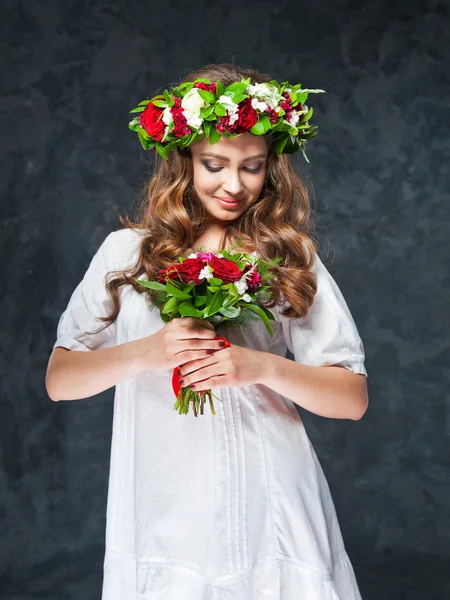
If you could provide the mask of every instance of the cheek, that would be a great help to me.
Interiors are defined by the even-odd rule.
[[[214,189],[217,185],[217,177],[214,177],[215,173],[209,173],[200,169],[194,173],[193,179],[195,187],[198,189],[206,192],[210,189]]]

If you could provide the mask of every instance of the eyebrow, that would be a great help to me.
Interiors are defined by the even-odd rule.
[[[211,152],[205,152],[207,153],[202,153],[201,156],[210,156],[224,160],[228,162],[229,162],[229,158],[225,156],[221,155]],[[266,158],[266,155],[260,153],[260,154],[253,155],[244,159],[243,158],[243,162],[254,159],[259,158]]]

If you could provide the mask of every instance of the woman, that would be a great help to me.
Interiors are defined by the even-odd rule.
[[[139,118],[141,143],[157,149],[155,173],[147,184],[136,220],[121,219],[124,229],[110,233],[101,245],[61,316],[46,379],[48,393],[54,401],[87,398],[115,385],[115,394],[102,599],[217,600],[361,599],[352,566],[344,546],[329,488],[294,403],[324,417],[360,419],[368,406],[364,347],[341,291],[316,253],[307,189],[280,148],[292,152],[274,128],[261,135],[250,132],[256,121],[254,106],[265,106],[273,124],[280,122],[275,108],[245,100],[238,110],[216,119],[215,130],[224,134],[212,145],[208,136],[194,135],[186,146],[176,139],[170,149],[163,133],[178,126],[187,141],[188,117],[194,123],[192,98],[205,107],[198,92],[190,90],[190,113],[177,96],[171,111],[150,103]],[[204,319],[185,318],[163,323],[158,310],[149,310],[144,289],[133,280],[142,275],[153,281],[160,269],[197,250],[217,250],[236,247],[268,259],[279,255],[285,260],[276,267],[278,286],[271,307],[276,319],[272,339],[261,322],[239,330],[215,327]],[[207,78],[197,89],[215,91],[249,77],[256,95],[273,79],[254,70],[225,64],[209,65],[189,75],[184,82]],[[178,365],[185,385],[197,390],[210,389],[223,400],[216,404],[216,417],[207,411],[200,417],[173,412],[172,369]],[[278,97],[293,125],[305,113],[292,109],[294,91]],[[215,334],[225,336],[232,346],[221,348]],[[100,320],[106,324],[97,331],[91,331]],[[288,347],[296,361],[284,358]]]

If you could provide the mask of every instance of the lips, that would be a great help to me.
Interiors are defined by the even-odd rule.
[[[223,201],[224,202],[232,203],[232,204],[236,203],[240,203],[242,201],[240,200],[239,200],[227,197],[228,198],[222,197],[214,197],[216,198]]]

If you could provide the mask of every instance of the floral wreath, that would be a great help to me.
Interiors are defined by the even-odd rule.
[[[275,80],[265,83],[252,84],[249,78],[234,83],[225,88],[219,80],[212,82],[206,78],[199,78],[193,81],[185,82],[150,99],[144,100],[129,113],[142,113],[129,121],[129,128],[137,133],[144,150],[155,149],[164,159],[168,158],[167,153],[178,147],[183,149],[207,136],[213,146],[222,136],[235,137],[247,131],[255,135],[263,135],[269,133],[273,135],[273,146],[277,156],[283,153],[292,154],[300,149],[305,159],[309,164],[305,151],[306,142],[317,134],[318,127],[310,124],[313,108],[304,104],[309,93],[326,92],[320,89],[301,89],[301,84],[291,85],[286,81],[280,84]]]

